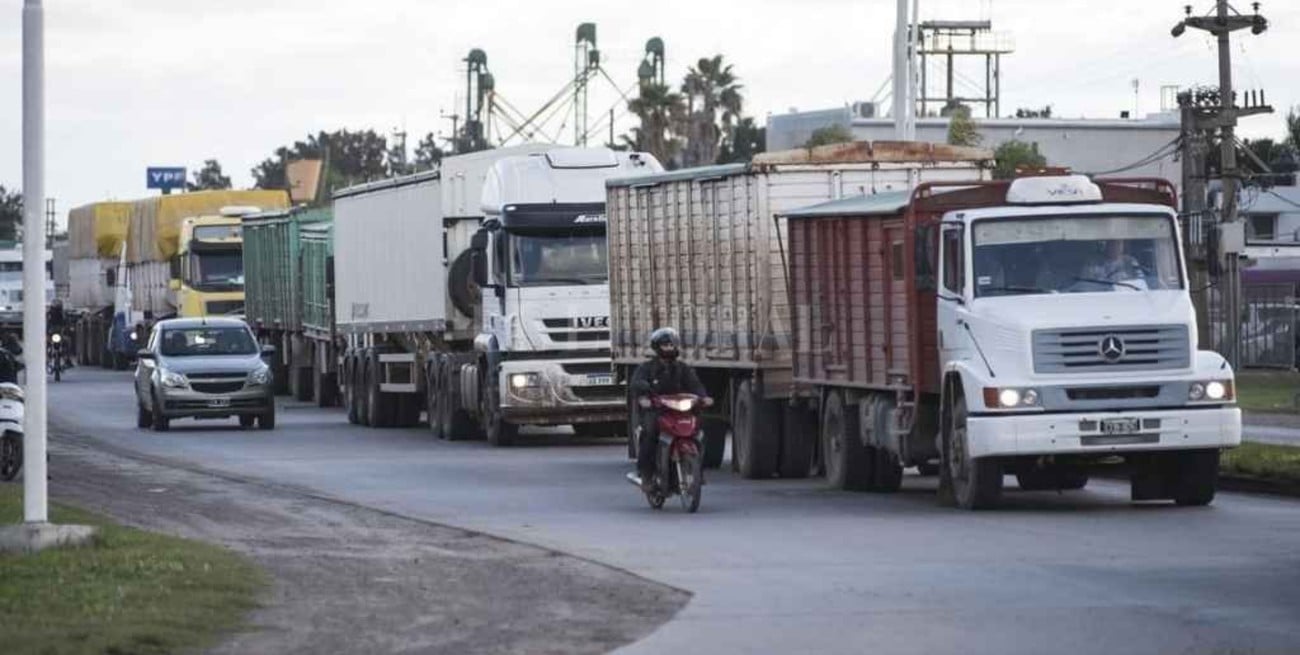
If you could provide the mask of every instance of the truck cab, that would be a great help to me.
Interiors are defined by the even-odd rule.
[[[580,433],[589,427],[622,427],[625,409],[623,386],[615,383],[610,364],[609,299],[604,180],[662,171],[660,164],[649,154],[582,148],[559,148],[532,155],[497,160],[487,175],[482,194],[483,226],[472,239],[474,278],[480,288],[480,330],[474,348],[487,356],[489,378],[499,394],[501,418],[512,423],[572,423]]]
[[[181,222],[178,250],[173,262],[171,287],[175,294],[175,305],[178,317],[229,316],[242,315],[244,307],[243,245],[241,216],[259,211],[251,207],[224,207],[219,214],[186,218]]]
[[[1044,484],[1061,484],[1061,467],[1119,454],[1135,464],[1134,500],[1173,498],[1184,504],[1203,504],[1213,497],[1219,450],[1241,443],[1241,414],[1235,403],[1233,370],[1219,353],[1200,349],[1172,192],[1169,205],[1104,198],[1100,186],[1081,175],[1018,178],[1007,186],[1005,204],[947,211],[938,223],[937,328],[946,417],[940,445],[960,505],[976,507],[995,502],[1003,472],[1018,474],[1022,487],[1034,488],[1034,476],[1049,472]]]

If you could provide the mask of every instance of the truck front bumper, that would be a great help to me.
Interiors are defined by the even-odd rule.
[[[1234,447],[1241,443],[1241,411],[1234,406],[1141,411],[1140,410],[1037,414],[1007,414],[972,416],[967,419],[967,439],[971,457],[1051,455],[1062,454],[1105,454]],[[1137,418],[1142,428],[1130,434],[1104,434],[1101,426],[1105,420]]]
[[[608,368],[609,359],[582,359],[578,360],[509,360],[501,362],[500,395],[503,416],[511,422],[544,425],[625,421],[627,412],[625,388],[623,384],[616,384],[612,373],[596,369],[602,365]],[[514,380],[527,378],[528,385],[517,385]]]

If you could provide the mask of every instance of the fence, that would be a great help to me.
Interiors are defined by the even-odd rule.
[[[1292,369],[1297,367],[1297,340],[1300,336],[1300,302],[1295,284],[1247,284],[1242,287],[1242,317],[1240,333],[1240,368],[1263,368]],[[1207,314],[1210,325],[1210,344],[1202,344],[1220,352],[1227,352],[1226,343],[1227,332],[1224,316],[1222,295],[1218,289],[1211,289],[1207,296],[1208,309]]]

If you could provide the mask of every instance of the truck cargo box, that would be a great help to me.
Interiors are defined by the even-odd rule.
[[[331,269],[333,265],[333,228],[332,219],[301,225],[301,269],[302,273],[301,298],[301,319],[303,331],[311,335],[328,336],[333,333],[333,319],[331,290],[332,280]]]
[[[130,222],[128,238],[128,262],[133,263],[152,261],[167,261],[177,253],[182,220],[190,217],[218,214],[223,207],[235,206],[256,207],[265,210],[288,208],[289,204],[287,193],[279,190],[215,190],[158,196],[135,201],[131,205]]]
[[[784,212],[835,198],[905,189],[913,182],[986,179],[992,156],[987,150],[930,144],[883,142],[861,142],[756,156],[754,163],[714,166],[608,182],[608,205],[612,343],[615,362],[628,365],[644,358],[647,336],[656,326],[675,326],[681,334],[683,359],[699,367],[765,370],[771,395],[784,393],[780,380],[788,380],[791,363],[791,313],[788,301]]]
[[[255,328],[297,332],[301,327],[301,306],[299,297],[302,281],[301,227],[306,224],[332,220],[332,211],[328,209],[297,210],[264,212],[243,217],[242,223],[245,288],[245,318]]]
[[[99,257],[116,259],[120,257],[122,244],[126,241],[131,212],[131,202],[94,202],[73,209],[68,213],[69,259],[95,258]]]
[[[105,258],[94,257],[73,259],[69,262],[69,291],[68,304],[69,308],[94,310],[112,305],[114,298],[114,281],[118,265],[117,261]]]

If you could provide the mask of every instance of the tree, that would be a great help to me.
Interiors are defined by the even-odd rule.
[[[1052,114],[1052,106],[1049,104],[1039,109],[1025,108],[1018,108],[1015,113],[1015,118],[1051,118]]]
[[[847,126],[839,124],[829,126],[815,129],[808,140],[803,147],[811,148],[829,144],[850,142],[853,140],[851,132]]]
[[[721,54],[700,59],[695,66],[689,69],[681,87],[687,103],[687,142],[682,162],[686,166],[695,166],[715,163],[718,159],[723,136],[730,133],[740,116],[743,106],[741,87],[731,65],[725,63]]]
[[[230,177],[224,175],[222,168],[218,161],[214,159],[207,159],[199,170],[192,172],[193,181],[186,184],[186,191],[215,190],[230,189],[232,186]]]
[[[442,149],[438,144],[438,138],[431,132],[425,135],[418,143],[415,152],[414,167],[415,171],[421,171],[430,170],[439,164],[446,153]]]
[[[724,140],[719,154],[718,163],[741,163],[748,162],[757,154],[764,152],[766,148],[766,128],[757,126],[752,117],[744,117],[736,124],[734,129]]]
[[[672,91],[667,85],[648,83],[642,85],[638,96],[629,102],[628,108],[640,120],[640,126],[632,129],[631,135],[622,137],[626,144],[633,149],[650,153],[666,167],[673,168],[683,143],[678,136],[684,123],[686,111],[683,96]]]
[[[971,111],[969,107],[958,103],[952,103],[940,113],[949,118],[949,122],[947,140],[948,144],[958,146],[978,146],[982,141],[982,137],[978,132],[975,124],[971,117]]]
[[[1289,110],[1286,117],[1286,129],[1287,135],[1285,140],[1293,149],[1300,150],[1300,106],[1296,106]]]
[[[1038,150],[1037,143],[1028,143],[1016,140],[1010,140],[999,145],[996,149],[994,155],[995,160],[994,179],[1009,179],[1015,177],[1016,171],[1021,168],[1030,169],[1047,167],[1047,161]]]
[[[387,177],[391,172],[388,165],[388,149],[386,139],[372,130],[356,131],[342,129],[332,132],[322,132],[308,136],[306,141],[297,141],[292,146],[276,148],[272,157],[261,162],[251,171],[257,187],[267,189],[283,189],[287,187],[285,168],[288,162],[299,159],[323,159],[328,162],[324,180],[326,192],[364,182]]]
[[[0,184],[0,241],[16,241],[22,224],[23,204],[23,195],[18,191],[7,191],[4,186]]]

